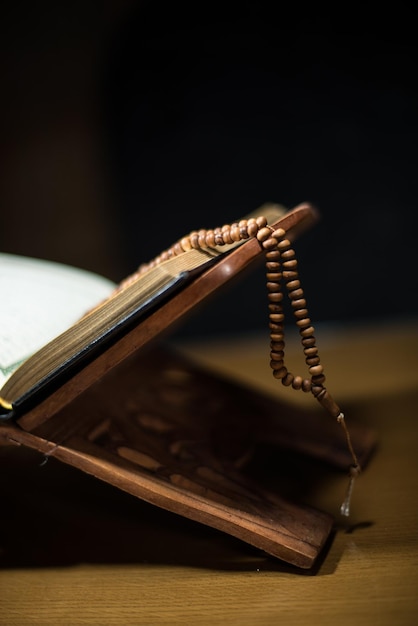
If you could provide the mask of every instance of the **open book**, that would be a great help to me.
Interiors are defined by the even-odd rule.
[[[11,293],[10,306],[5,308],[0,339],[0,364],[1,370],[0,411],[5,418],[20,415],[50,395],[63,382],[106,351],[132,329],[141,327],[142,338],[136,338],[135,349],[148,342],[204,299],[247,266],[261,251],[258,242],[254,239],[208,249],[191,249],[125,281],[117,289],[110,282],[83,271],[39,261],[16,259],[8,255],[2,255],[0,275],[2,293]],[[311,205],[302,205],[285,215],[284,209],[277,205],[266,205],[259,210],[273,225],[280,221],[290,234],[307,227],[316,217]],[[174,294],[181,295],[180,307],[175,314],[162,315],[163,305],[174,300]],[[158,325],[140,326],[154,312],[158,312]],[[186,290],[197,277],[203,278],[198,284],[198,289]],[[238,247],[244,248],[237,255],[231,255]],[[85,379],[88,387],[93,381]],[[20,328],[15,327],[20,319]]]
[[[291,424],[274,416],[281,410],[275,400],[216,377],[158,346],[153,341],[254,262],[263,252],[260,242],[254,237],[207,249],[190,249],[136,274],[117,286],[102,277],[49,263],[0,255],[0,284],[11,305],[3,308],[4,322],[0,333],[1,405],[0,442],[22,444],[58,458],[147,501],[230,533],[297,566],[311,567],[327,538],[333,523],[331,516],[283,501],[278,494],[267,494],[249,483],[238,469],[247,452],[239,447],[240,429],[253,431],[250,439],[267,439],[325,459],[342,468],[349,464],[344,440],[332,431],[317,426],[316,417],[309,416],[308,436],[302,436],[307,416],[294,417]],[[291,240],[315,222],[317,213],[308,203],[287,212],[277,205],[261,206],[259,213],[266,216],[271,230],[282,228]],[[353,433],[360,460],[364,463],[372,445],[372,438],[364,433]]]

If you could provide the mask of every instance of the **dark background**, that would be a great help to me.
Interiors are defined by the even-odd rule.
[[[268,200],[291,207],[308,199],[319,208],[323,220],[295,244],[313,321],[376,322],[414,316],[418,311],[415,232],[417,192],[417,111],[415,9],[401,2],[390,9],[344,4],[323,11],[268,2],[242,2],[233,7],[227,3],[109,2],[95,3],[13,3],[5,7],[1,27],[3,69],[1,173],[0,184],[1,220],[0,244],[3,251],[48,258],[94,270],[117,280],[194,228],[218,226],[241,217]],[[203,334],[257,329],[266,326],[266,302],[262,270],[257,270],[188,323],[183,332]]]

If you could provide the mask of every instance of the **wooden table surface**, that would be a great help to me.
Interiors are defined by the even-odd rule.
[[[0,624],[5,626],[144,625],[234,624],[239,625],[381,625],[412,626],[418,622],[418,322],[404,322],[396,324],[357,328],[333,327],[318,328],[317,335],[330,391],[345,410],[347,419],[376,429],[380,445],[355,487],[350,520],[342,521],[337,512],[346,488],[346,477],[330,468],[316,467],[299,459],[289,466],[296,476],[294,497],[336,515],[335,531],[313,571],[298,571],[226,535],[155,508],[52,459],[42,467],[37,453],[0,447],[1,474],[0,557]],[[297,403],[313,400],[283,387],[270,376],[264,336],[188,345],[185,351],[220,371]],[[299,350],[291,339],[289,350],[289,362],[299,363]],[[315,483],[308,481],[311,471],[320,471],[323,480]],[[272,488],[273,477],[266,470],[264,478]]]

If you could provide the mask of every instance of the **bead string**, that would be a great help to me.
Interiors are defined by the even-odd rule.
[[[299,278],[297,261],[295,253],[284,229],[274,229],[269,226],[265,217],[252,218],[211,230],[194,231],[180,240],[149,263],[140,266],[137,273],[142,273],[173,257],[193,249],[208,249],[235,243],[252,237],[256,237],[265,253],[270,335],[270,366],[276,379],[281,380],[282,384],[304,392],[310,392],[343,428],[348,449],[353,462],[349,471],[350,480],[346,497],[340,509],[341,515],[349,516],[350,501],[354,480],[360,471],[360,466],[351,442],[350,434],[346,425],[344,415],[325,387],[325,375],[320,359],[313,328],[308,312],[307,305]],[[285,347],[283,299],[283,282],[284,283],[301,339],[305,360],[310,376],[305,378],[290,372],[284,363]]]

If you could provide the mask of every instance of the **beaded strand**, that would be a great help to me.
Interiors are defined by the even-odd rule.
[[[193,249],[208,249],[240,242],[253,237],[257,239],[265,253],[266,279],[268,298],[270,341],[270,366],[276,379],[281,380],[282,384],[304,392],[310,392],[343,428],[347,444],[353,463],[350,467],[350,481],[346,498],[341,508],[341,514],[348,516],[353,481],[361,470],[345,422],[344,415],[324,385],[326,379],[316,343],[315,332],[310,319],[304,294],[299,277],[298,264],[295,253],[284,229],[272,229],[264,216],[241,221],[215,229],[194,231],[180,240],[149,263],[140,266],[137,273],[143,273],[171,258]],[[284,301],[283,284],[286,290],[300,336],[306,364],[308,368],[309,376],[305,377],[291,373],[285,365],[285,344],[283,299]]]
[[[280,379],[285,386],[291,386],[297,390],[301,389],[305,392],[312,392],[318,399],[324,388],[325,377],[318,352],[314,335],[314,329],[308,314],[307,305],[299,278],[295,253],[283,229],[274,230],[268,225],[265,217],[258,217],[210,230],[194,231],[176,243],[149,263],[140,267],[138,271],[143,272],[169,259],[192,249],[208,249],[233,243],[253,237],[257,238],[265,252],[268,299],[271,357],[270,366],[276,379]],[[284,320],[282,279],[285,284],[299,331],[306,361],[311,378],[304,378],[292,375],[284,364]],[[337,406],[328,406],[336,418],[341,412]]]
[[[308,312],[303,290],[299,278],[295,253],[283,229],[273,230],[267,223],[267,219],[261,216],[211,230],[194,231],[163,252],[151,262],[140,267],[139,271],[144,272],[173,257],[193,249],[208,249],[238,242],[253,237],[257,238],[265,252],[268,299],[270,338],[271,343],[270,364],[274,377],[281,380],[284,386],[291,386],[297,390],[301,389],[305,392],[312,392],[320,401],[324,401],[324,387],[325,377],[318,352],[314,331]],[[310,379],[292,375],[284,364],[284,321],[282,280],[286,287],[296,322],[301,338],[306,363],[309,369]],[[328,399],[327,407],[335,418],[341,413],[337,405],[331,404]]]

